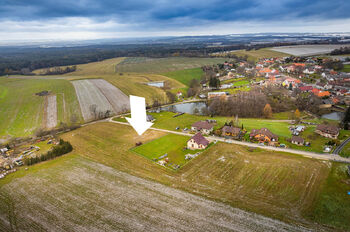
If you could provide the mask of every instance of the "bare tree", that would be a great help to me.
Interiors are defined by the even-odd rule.
[[[97,119],[98,114],[97,109],[97,105],[95,104],[91,105],[89,107],[90,112],[94,117],[94,119]]]

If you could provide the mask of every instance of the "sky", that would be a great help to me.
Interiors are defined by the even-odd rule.
[[[93,39],[161,36],[206,35],[239,34],[246,33],[281,32],[350,32],[350,0],[199,0],[88,0],[0,0],[0,41],[32,41],[55,40],[84,40]]]

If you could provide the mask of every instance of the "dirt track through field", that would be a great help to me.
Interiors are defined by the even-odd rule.
[[[69,166],[62,165],[50,170],[44,170],[35,175],[31,175],[15,180],[0,190],[12,197],[12,203],[7,205],[0,201],[7,208],[13,207],[14,215],[7,215],[10,210],[0,211],[0,226],[10,227],[8,220],[16,221],[16,226],[19,230],[32,231],[125,231],[308,231],[304,228],[295,226],[219,203],[178,190],[150,181],[129,175],[106,166],[79,158],[74,158],[79,161],[69,160]]]
[[[103,94],[107,99],[112,106],[114,111],[116,114],[124,112],[130,110],[130,108],[129,97],[126,95],[120,90],[110,83],[103,79],[90,79],[92,80],[88,80],[93,83]]]
[[[94,105],[96,106],[96,113],[100,112],[104,113],[108,110],[112,112],[113,112],[113,108],[107,99],[102,93],[91,81],[87,80],[78,80],[72,82],[74,86],[78,99],[81,109],[82,114],[85,121],[89,121],[97,118],[93,111],[91,110],[91,106]]]
[[[47,129],[51,129],[55,127],[56,127],[57,123],[57,99],[56,95],[48,95],[46,101],[47,99],[47,105],[45,111],[46,109],[46,127]]]

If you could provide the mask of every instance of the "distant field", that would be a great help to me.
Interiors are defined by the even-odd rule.
[[[344,44],[335,45],[333,44],[330,44],[326,45],[301,45],[287,46],[275,47],[270,49],[279,52],[285,53],[296,56],[308,56],[324,54],[330,53],[333,50],[342,47],[347,46]]]
[[[291,155],[256,149],[252,151],[245,147],[229,144],[218,143],[210,148],[177,172],[163,168],[151,161],[128,150],[139,141],[146,142],[164,135],[164,133],[150,130],[140,137],[129,126],[106,123],[93,124],[62,135],[63,138],[69,140],[75,148],[75,153],[101,163],[137,176],[153,180],[203,196],[251,211],[281,219],[289,222],[293,222],[322,231],[319,226],[303,219],[302,214],[309,212],[321,186],[330,171],[330,163]]]
[[[194,68],[192,69],[187,69],[169,72],[163,74],[163,75],[176,80],[182,83],[188,87],[189,87],[190,82],[193,78],[194,79],[200,80],[204,72],[201,68]]]
[[[36,130],[47,125],[43,122],[44,116],[45,97],[36,96],[35,93],[46,90],[52,92],[52,94],[56,95],[57,103],[57,117],[58,123],[63,122],[70,124],[73,114],[77,121],[81,123],[82,119],[78,101],[75,94],[74,88],[70,82],[66,80],[56,80],[52,79],[48,80],[22,79],[12,79],[0,78],[0,90],[2,90],[0,96],[0,137],[5,139],[9,136],[19,137],[31,135]]]
[[[79,76],[86,75],[104,75],[111,74],[115,73],[115,67],[118,63],[122,62],[125,58],[115,58],[111,59],[107,59],[102,61],[96,62],[92,62],[90,63],[77,65],[77,69],[75,72],[64,74],[66,76],[71,76],[71,75],[75,76],[75,75]],[[37,74],[41,74],[46,69],[40,69],[33,71],[33,72]],[[67,66],[63,66],[61,67],[65,67]],[[73,65],[68,65],[71,66]]]
[[[238,56],[248,56],[248,60],[255,61],[256,61],[262,58],[280,57],[284,57],[289,55],[283,52],[275,51],[265,48],[264,49],[245,51],[247,50],[240,50],[229,52],[230,54],[234,54]],[[228,53],[224,53],[222,54],[217,54],[217,56],[224,55]]]
[[[116,72],[126,72],[147,73],[164,73],[179,70],[196,68],[200,67],[204,65],[208,65],[222,63],[226,60],[223,58],[196,58],[176,57],[171,58],[162,58],[148,59],[144,59],[139,62],[130,62],[129,64],[127,60],[123,63],[118,64],[116,67]],[[137,58],[140,59],[142,58]]]

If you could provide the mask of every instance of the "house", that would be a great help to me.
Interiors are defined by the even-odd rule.
[[[340,129],[337,127],[333,125],[330,125],[321,124],[317,125],[317,126],[315,130],[315,134],[316,133],[324,137],[335,139],[337,139],[337,138],[339,134]]]
[[[8,150],[9,149],[5,147],[0,149],[0,153],[5,154]]]
[[[233,137],[238,138],[241,136],[241,132],[242,132],[240,128],[231,126],[224,126],[222,129],[222,136],[224,137],[229,136]]]
[[[147,113],[146,118],[147,122],[154,122],[155,120],[153,116],[152,115],[148,115]]]
[[[297,126],[293,129],[293,133],[292,134],[296,136],[297,136],[302,132],[305,130],[305,126],[299,125]]]
[[[182,92],[178,91],[176,95],[177,95],[178,99],[179,98],[183,96]]]
[[[273,142],[278,141],[278,136],[274,134],[269,130],[267,128],[263,128],[261,129],[253,129],[250,134],[250,139],[254,139],[259,141],[260,142]]]
[[[299,136],[292,136],[291,141],[291,143],[301,146],[305,144],[303,143],[305,142],[303,138]]]
[[[199,121],[191,125],[191,130],[195,132],[200,132],[204,134],[210,134],[213,130],[213,125],[207,121]]]
[[[209,144],[209,142],[201,133],[197,133],[187,141],[187,148],[191,150],[201,149],[205,149]]]

